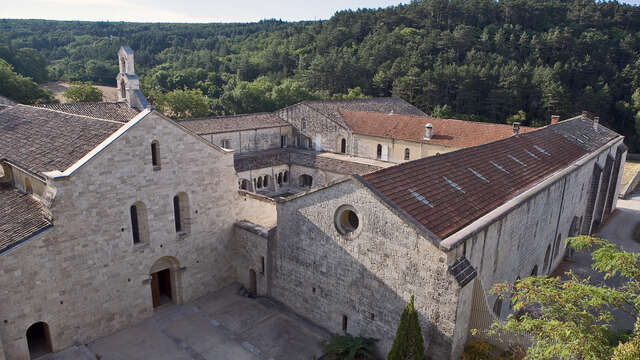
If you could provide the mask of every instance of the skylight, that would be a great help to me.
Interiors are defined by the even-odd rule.
[[[482,175],[478,172],[471,168],[468,168],[468,170],[472,172],[475,176],[488,183],[489,183],[489,180]]]
[[[531,152],[525,149],[524,151],[531,156],[536,159],[539,159],[539,157]]]
[[[420,194],[415,191],[412,189],[408,189],[409,191],[415,198],[431,208],[433,208],[434,207],[432,203],[431,203]]]
[[[444,176],[443,175],[443,179],[451,186],[457,190],[463,193],[465,193],[465,191],[456,183]]]
[[[527,166],[526,164],[515,157],[511,155],[508,155],[510,158],[519,164],[523,166]]]
[[[508,171],[498,164],[492,161],[489,162],[493,165],[493,166],[506,173],[510,173]]]
[[[551,154],[547,152],[547,151],[540,147],[536,145],[533,146],[537,149],[535,150],[537,150],[542,153],[546,155],[550,156]]]

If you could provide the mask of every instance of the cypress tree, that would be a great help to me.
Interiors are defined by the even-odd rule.
[[[412,294],[410,301],[406,306],[403,312],[392,347],[388,355],[387,360],[425,360],[427,359],[424,353],[424,348],[423,339],[417,313],[414,308],[414,297]]]

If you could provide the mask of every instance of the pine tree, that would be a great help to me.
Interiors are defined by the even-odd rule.
[[[388,355],[387,360],[425,360],[427,359],[424,353],[424,347],[422,334],[417,313],[414,308],[414,297],[412,294],[410,301],[406,306],[402,314],[401,318],[392,347]]]

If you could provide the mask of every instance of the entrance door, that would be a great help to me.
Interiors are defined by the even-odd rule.
[[[30,356],[31,359],[35,359],[48,353],[52,353],[52,348],[48,325],[43,322],[39,322],[34,324],[29,327],[26,333],[27,340]]]
[[[173,301],[172,292],[171,272],[170,269],[165,269],[158,272],[152,274],[151,287],[153,303],[154,308],[164,304],[169,303]]]

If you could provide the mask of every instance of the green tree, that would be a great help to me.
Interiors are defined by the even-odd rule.
[[[37,50],[30,48],[22,48],[17,50],[13,58],[13,62],[16,72],[17,72],[24,76],[32,78],[35,82],[40,83],[44,82],[48,79],[47,72],[48,59]]]
[[[588,279],[580,279],[570,271],[566,280],[556,277],[534,276],[520,280],[513,284],[504,283],[496,286],[494,291],[504,297],[511,298],[514,314],[509,315],[504,324],[495,323],[494,328],[522,335],[527,334],[532,338],[532,344],[527,351],[527,359],[568,359],[598,360],[607,359],[629,359],[640,352],[640,322],[636,322],[635,330],[630,337],[626,331],[611,331],[614,318],[612,311],[617,308],[637,318],[640,308],[640,254],[623,251],[604,239],[586,236],[581,236],[567,239],[568,245],[579,251],[592,249],[593,269],[604,274],[605,279],[618,276],[625,280],[624,284],[616,288],[598,284],[594,285]]]
[[[640,88],[638,88],[634,93],[632,96],[632,103],[634,108],[636,112],[635,117],[635,128],[636,134],[639,138],[640,136]]]
[[[31,79],[18,74],[14,72],[12,66],[4,60],[0,59],[0,94],[20,103],[26,104],[47,103],[52,102],[53,100],[50,92],[40,87]]]
[[[158,107],[159,110],[174,118],[180,119],[196,117],[202,117],[210,114],[209,100],[205,97],[200,89],[194,89],[190,90],[175,90],[165,94],[160,93],[155,97],[154,105]]]
[[[72,103],[89,102],[98,102],[102,101],[103,97],[102,91],[94,87],[91,82],[73,82],[69,88],[62,95]]]
[[[412,294],[410,301],[406,306],[401,316],[401,318],[392,347],[387,357],[387,360],[425,360],[427,359],[424,353],[424,347],[422,334],[417,313],[414,307],[414,297]]]
[[[512,124],[516,122],[518,122],[522,124],[524,124],[526,120],[526,114],[523,110],[519,110],[517,113],[507,118],[506,123],[508,124]]]

